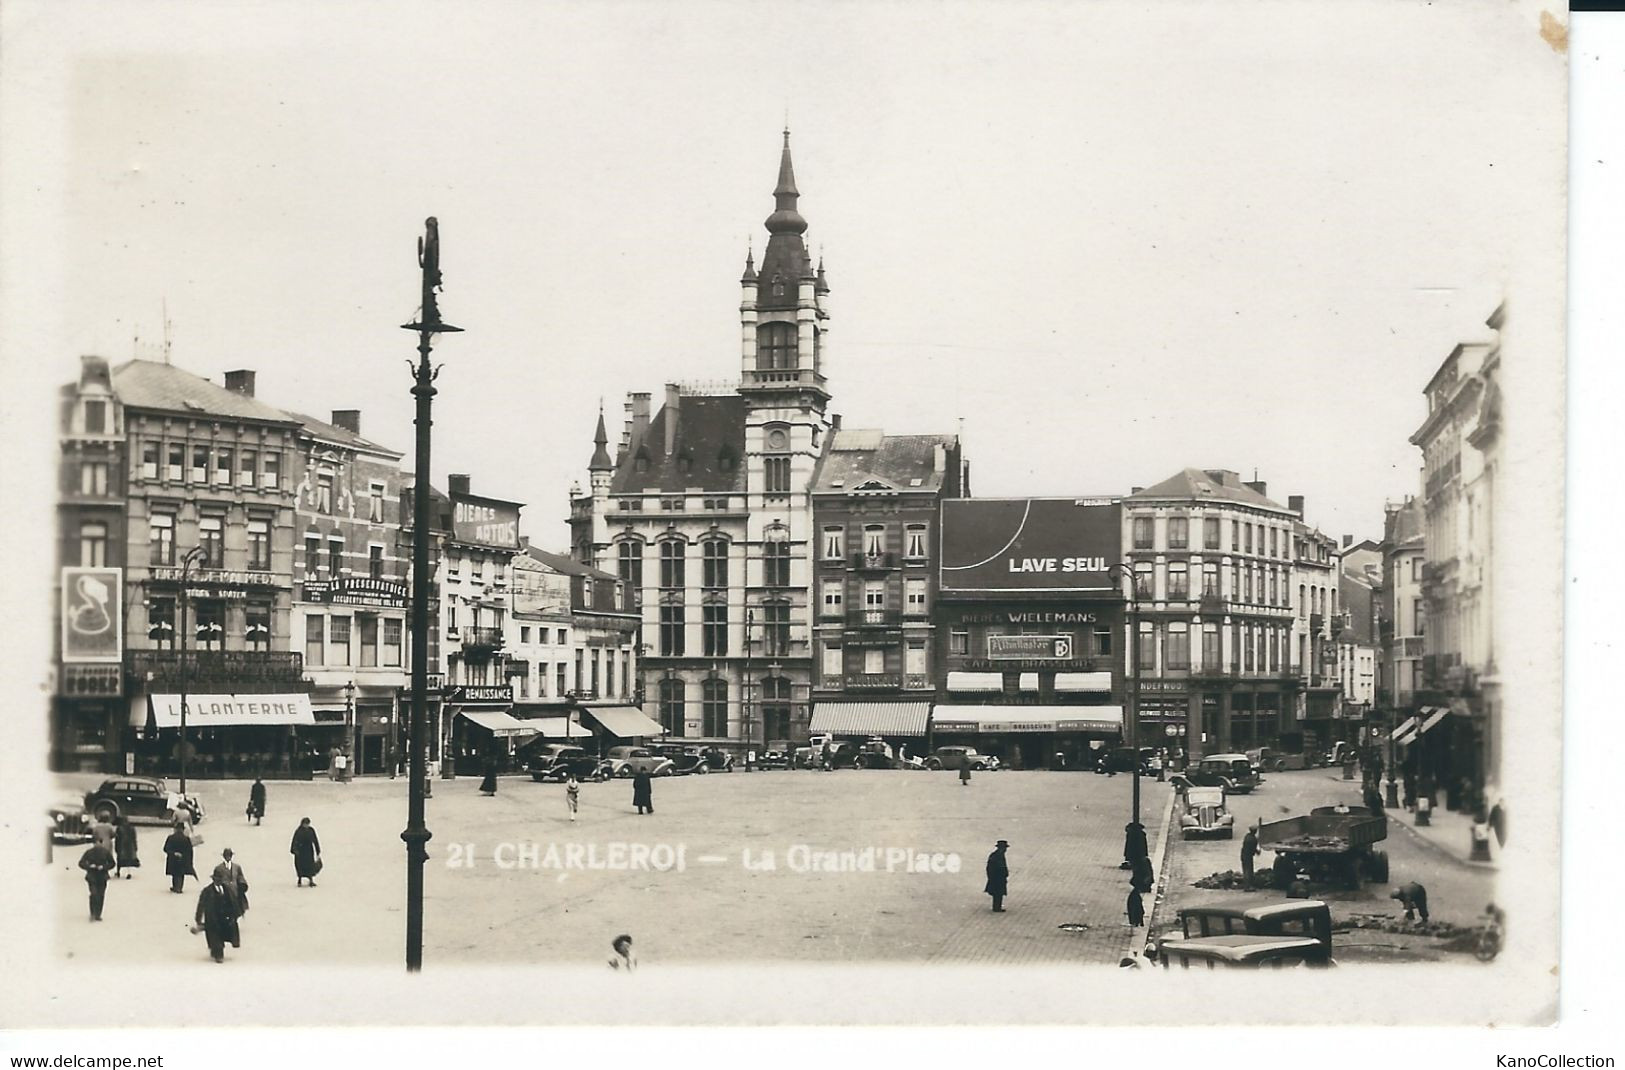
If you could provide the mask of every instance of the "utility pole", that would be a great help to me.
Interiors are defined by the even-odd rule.
[[[414,485],[412,623],[412,712],[410,725],[409,814],[407,827],[401,834],[407,853],[406,967],[410,973],[421,970],[422,951],[424,867],[428,858],[426,843],[432,836],[425,823],[427,710],[430,493],[431,409],[439,368],[428,363],[434,334],[462,331],[441,321],[435,294],[441,283],[437,219],[430,217],[425,222],[425,236],[418,242],[418,258],[422,273],[422,297],[419,321],[401,326],[419,333],[418,360],[413,366],[413,394],[416,399],[416,451]]]

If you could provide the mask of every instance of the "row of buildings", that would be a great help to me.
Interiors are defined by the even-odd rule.
[[[569,552],[546,554],[520,536],[519,503],[474,494],[465,475],[432,496],[432,757],[464,758],[524,740],[595,732],[601,739],[663,736],[745,750],[780,747],[818,734],[877,735],[914,747],[964,741],[1023,765],[1079,761],[1138,726],[1141,743],[1200,754],[1258,745],[1307,750],[1356,734],[1374,704],[1376,615],[1369,590],[1351,618],[1344,557],[1359,546],[1325,536],[1306,521],[1303,497],[1272,500],[1265,484],[1222,469],[1186,469],[1150,486],[1045,499],[974,498],[959,436],[847,428],[829,408],[830,285],[807,251],[787,133],[760,265],[747,253],[741,282],[739,379],[724,386],[667,385],[658,411],[649,393],[630,393],[616,443],[599,413],[584,488],[571,492]],[[52,738],[54,763],[63,768],[162,768],[176,756],[179,694],[188,691],[199,771],[296,773],[348,752],[364,773],[392,770],[403,750],[412,475],[400,471],[400,454],[361,436],[358,411],[333,412],[328,422],[276,409],[255,398],[253,372],[233,372],[218,386],[162,362],[89,359],[63,395],[61,644]],[[194,650],[182,674],[178,636]],[[117,625],[94,631],[97,607]]]

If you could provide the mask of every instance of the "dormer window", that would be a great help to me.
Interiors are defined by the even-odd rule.
[[[719,453],[718,458],[718,467],[721,472],[732,472],[735,468],[737,464],[737,458],[732,448],[728,446],[724,446]]]
[[[692,472],[693,466],[693,457],[686,449],[678,455],[677,466],[679,472],[686,475]]]
[[[651,459],[649,453],[644,449],[640,449],[635,456],[634,463],[635,471],[639,473],[647,473],[650,469]]]

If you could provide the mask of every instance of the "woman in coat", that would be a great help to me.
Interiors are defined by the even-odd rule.
[[[302,819],[292,838],[289,852],[293,854],[297,878],[296,887],[302,886],[305,880],[309,880],[310,886],[315,887],[314,878],[321,867],[319,839],[308,817]]]
[[[172,884],[171,891],[177,894],[182,893],[185,876],[197,877],[194,866],[193,852],[194,848],[184,823],[177,821],[172,832],[164,843],[163,848],[166,857],[165,872],[171,879]]]
[[[114,850],[116,861],[115,875],[123,874],[124,879],[129,879],[131,875],[127,870],[139,868],[141,864],[138,855],[138,842],[135,828],[122,813],[115,820],[115,837]]]
[[[494,758],[488,758],[485,764],[484,776],[479,788],[481,793],[489,797],[495,795],[497,791],[497,764]]]
[[[256,778],[250,790],[250,798],[246,812],[249,819],[253,821],[256,826],[260,825],[266,809],[267,789],[260,778]]]
[[[633,803],[639,814],[652,813],[652,777],[647,771],[639,771],[632,777],[633,791]]]

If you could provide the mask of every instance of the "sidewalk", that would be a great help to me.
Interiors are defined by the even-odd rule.
[[[1417,826],[1415,812],[1400,807],[1387,809],[1390,830],[1401,827],[1418,839],[1463,864],[1477,868],[1496,869],[1500,851],[1492,833],[1489,839],[1490,862],[1476,861],[1471,858],[1473,818],[1470,814],[1449,810],[1441,806],[1430,811],[1430,823],[1425,826]],[[1352,783],[1355,791],[1359,791],[1359,781],[1344,782],[1339,774],[1327,778],[1342,783]]]

